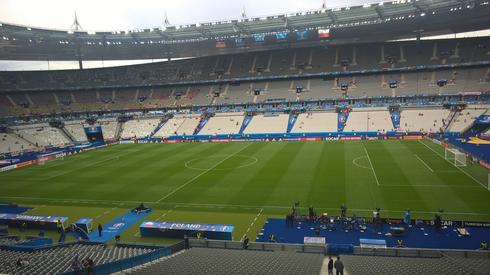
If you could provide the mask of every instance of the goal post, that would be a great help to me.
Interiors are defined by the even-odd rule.
[[[449,148],[445,148],[445,154],[444,156],[447,161],[451,162],[454,166],[461,167],[467,166],[467,158],[465,153],[458,151],[460,150]]]

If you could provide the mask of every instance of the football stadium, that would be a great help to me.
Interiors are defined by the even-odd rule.
[[[213,21],[211,14],[205,23],[175,24],[165,15],[162,26],[129,30],[87,31],[75,13],[73,26],[57,29],[0,20],[0,274],[299,274],[488,274],[490,267],[490,63],[490,2],[481,0],[404,0],[329,7],[328,3],[319,1],[318,9],[249,17],[244,10],[229,20]],[[131,62],[112,66],[90,66],[92,61]],[[28,63],[43,64],[37,67],[8,67]],[[72,67],[57,67],[57,63],[70,63]]]

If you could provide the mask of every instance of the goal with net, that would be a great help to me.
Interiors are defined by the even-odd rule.
[[[450,162],[454,165],[459,167],[468,165],[467,164],[467,158],[465,153],[458,151],[460,150],[449,148],[445,148],[445,159]]]

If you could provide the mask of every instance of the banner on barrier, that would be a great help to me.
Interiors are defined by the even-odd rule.
[[[423,138],[422,136],[403,136],[403,139],[406,140],[419,140]]]
[[[4,172],[7,171],[14,169],[18,168],[17,167],[17,165],[11,165],[3,167],[0,168],[0,172]]]

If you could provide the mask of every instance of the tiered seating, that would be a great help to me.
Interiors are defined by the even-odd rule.
[[[37,125],[30,125],[22,127],[16,127],[16,133],[20,135],[29,141],[38,146],[58,146],[63,145],[71,143],[59,129],[51,127],[46,124],[39,124]]]
[[[17,236],[2,236],[4,237],[0,237],[0,245],[13,244],[20,242],[21,242],[21,239]]]
[[[81,142],[85,142],[88,140],[83,126],[82,121],[67,121],[69,122],[65,122],[65,126],[64,127],[67,132],[71,134],[71,135],[75,140],[76,141]]]
[[[344,132],[357,132],[361,131],[363,132],[368,131],[368,112],[359,112],[353,111],[352,113],[351,111],[347,120],[345,128],[344,127]]]
[[[176,131],[177,135],[192,135],[194,132],[200,121],[199,115],[194,115],[187,117]]]
[[[165,138],[176,134],[177,129],[179,128],[186,119],[185,117],[180,116],[176,116],[173,118],[168,120],[154,135],[154,137]]]
[[[320,274],[323,259],[323,255],[317,254],[298,253],[288,252],[273,252],[242,250],[220,249],[192,248],[183,253],[173,256],[134,272],[134,274],[158,274],[163,272],[166,274],[257,274],[288,274],[315,275]]]
[[[269,115],[257,115],[253,117],[250,123],[244,131],[244,134],[263,133],[285,133],[287,130],[289,115],[287,114],[280,114],[278,115],[274,114]]]
[[[453,121],[449,129],[450,132],[463,132],[471,127],[476,118],[483,114],[487,110],[481,109],[470,109],[466,108],[468,109],[462,110],[463,111],[457,113],[453,119]]]
[[[370,275],[379,274],[440,274],[486,274],[490,265],[488,258],[472,258],[452,257],[430,258],[400,257],[368,256],[345,255],[341,257],[347,270],[351,275],[362,274]]]
[[[88,258],[92,259],[96,265],[107,263],[144,254],[154,251],[154,249],[148,248],[113,246],[79,244],[60,246],[47,249],[39,250],[32,252],[11,251],[2,249],[0,251],[0,273],[15,274],[48,274],[61,273],[71,271],[71,265],[74,258],[78,256],[80,260]],[[25,266],[17,267],[16,262],[20,259],[26,260],[29,263]]]
[[[113,119],[103,119],[105,120],[100,120],[98,121],[100,124],[102,130],[103,136],[105,140],[110,140],[115,139],[116,135],[116,131],[118,123]]]
[[[221,114],[217,114],[213,117],[211,117],[202,130],[197,134],[205,135],[228,134],[237,134],[239,131],[244,117],[242,113],[223,113]]]
[[[450,111],[444,109],[422,110],[412,110],[408,109],[406,110],[402,110],[401,114],[400,125],[400,129],[404,131],[411,132],[438,132],[446,125],[447,121]]]
[[[299,115],[295,124],[291,132],[294,133],[304,133],[333,132],[337,132],[337,126],[338,114],[333,112],[315,112],[311,113],[303,113]]]
[[[368,113],[368,131],[372,131],[383,132],[392,131],[393,129],[393,123],[391,119],[390,113],[387,111],[374,111]]]
[[[143,138],[149,136],[152,132],[158,125],[160,121],[160,119],[137,119],[135,120],[130,120],[124,123],[123,128],[121,135],[121,138],[130,138],[134,137],[139,138]]]
[[[376,110],[378,111],[371,111],[367,112],[361,111],[353,111],[349,114],[344,131],[345,132],[371,131],[382,132],[393,131],[393,126],[390,115],[388,111]]]
[[[1,134],[0,135],[0,153],[13,153],[35,148],[35,147],[28,143],[24,140],[17,137],[16,135],[12,134],[3,133]]]

